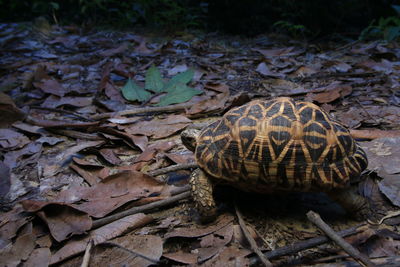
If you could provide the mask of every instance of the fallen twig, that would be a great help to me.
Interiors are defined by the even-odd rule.
[[[157,208],[163,207],[171,204],[181,200],[189,198],[190,196],[189,188],[188,187],[184,187],[183,189],[182,187],[183,192],[178,194],[179,191],[176,191],[176,195],[167,198],[162,200],[147,204],[129,209],[97,220],[94,220],[92,225],[92,229],[94,229],[112,222],[127,216],[142,212],[148,211]]]
[[[97,114],[91,116],[91,119],[96,120],[104,119],[112,117],[130,115],[140,114],[154,112],[167,112],[172,111],[183,110],[192,106],[193,106],[193,103],[181,103],[183,104],[179,104],[162,107],[148,107],[138,108],[117,112],[113,112]]]
[[[82,262],[81,267],[88,267],[89,265],[90,258],[91,254],[91,251],[93,247],[94,243],[92,239],[88,242],[85,252],[85,254],[84,254]]]
[[[198,165],[195,163],[190,163],[186,164],[179,164],[170,166],[156,170],[150,171],[147,173],[151,176],[155,176],[168,173],[170,172],[174,172],[174,171],[187,169],[196,168]]]
[[[331,239],[345,251],[357,261],[361,262],[364,265],[370,267],[377,266],[372,262],[371,262],[369,258],[362,254],[355,248],[350,244],[347,242],[340,236],[328,225],[324,222],[318,214],[310,210],[307,214],[307,218],[312,222],[319,228]]]
[[[82,120],[90,121],[89,120],[89,119],[81,115],[71,111],[63,109],[55,108],[44,107],[36,106],[31,106],[31,109],[37,109],[42,110],[53,111],[58,113],[71,115],[76,117]]]
[[[264,255],[269,259],[277,258],[282,256],[295,254],[295,253],[311,248],[321,245],[329,241],[329,238],[323,236],[319,236],[307,240],[296,242],[298,243],[291,244],[287,246],[281,247],[271,251],[265,252]],[[337,233],[339,236],[344,237],[352,235],[363,231],[362,228],[366,224],[362,224],[343,230]],[[254,265],[259,261],[259,257],[251,257],[250,260],[250,265]]]
[[[140,257],[146,260],[152,262],[150,263],[157,264],[158,262],[158,260],[157,259],[153,259],[136,251],[129,249],[126,248],[116,243],[112,242],[104,242],[97,245],[111,246],[109,247],[116,247],[129,253],[135,256],[136,257]]]
[[[358,130],[354,130],[353,128],[350,132],[351,136],[356,139],[368,139],[370,140],[380,138],[391,138],[400,137],[400,130],[382,130],[378,129]]]
[[[47,120],[37,119],[30,116],[29,116],[24,120],[27,122],[34,125],[40,126],[46,128],[65,128],[69,127],[74,128],[87,128],[91,126],[95,126],[99,124],[99,122],[81,122],[65,121],[61,121]]]
[[[73,138],[80,139],[96,141],[99,140],[104,140],[104,138],[95,134],[91,134],[73,130],[67,130],[52,128],[48,128],[48,131],[53,132],[57,134]]]
[[[251,247],[252,251],[256,253],[263,264],[268,267],[272,267],[273,266],[271,262],[268,259],[262,252],[256,243],[256,242],[249,232],[240,212],[237,206],[235,205],[236,214],[238,218],[239,224],[245,237],[249,243]]]

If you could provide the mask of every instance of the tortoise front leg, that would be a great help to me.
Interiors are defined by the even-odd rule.
[[[356,188],[352,187],[342,190],[335,190],[327,194],[338,203],[345,209],[347,213],[359,220],[367,219],[370,212],[370,207],[367,199],[360,195],[356,192]]]
[[[196,207],[199,212],[201,216],[201,222],[207,222],[211,221],[215,219],[217,210],[215,202],[213,196],[213,184],[205,173],[201,169],[197,169],[191,174],[190,179],[191,193],[196,205]]]

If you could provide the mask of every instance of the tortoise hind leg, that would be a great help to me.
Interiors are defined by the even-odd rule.
[[[215,219],[217,210],[215,202],[213,196],[213,184],[204,172],[199,169],[197,169],[191,174],[190,179],[191,193],[196,205],[196,207],[199,212],[201,216],[201,220],[203,223],[211,221]]]
[[[344,190],[335,190],[328,193],[329,196],[343,207],[346,211],[348,213],[352,216],[358,220],[367,219],[370,212],[369,204],[366,198],[358,194],[356,188],[351,187]]]

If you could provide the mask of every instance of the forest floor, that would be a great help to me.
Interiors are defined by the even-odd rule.
[[[382,41],[345,43],[341,41],[312,44],[278,35],[266,35],[250,38],[187,32],[166,36],[159,33],[96,31],[84,31],[78,27],[60,27],[38,19],[34,24],[0,24],[0,206],[0,266],[46,266],[53,263],[62,266],[77,266],[90,260],[89,266],[121,265],[134,266],[179,266],[183,265],[228,266],[269,265],[267,260],[254,252],[259,250],[276,266],[359,266],[359,262],[339,244],[330,241],[325,235],[306,215],[312,209],[337,232],[345,231],[345,240],[376,264],[400,265],[400,48],[397,42],[387,43]],[[323,193],[301,193],[265,195],[254,195],[223,187],[217,190],[218,218],[209,224],[201,224],[188,190],[188,177],[196,165],[193,154],[180,141],[180,131],[192,127],[200,128],[219,118],[230,109],[256,99],[271,99],[280,95],[314,102],[347,127],[368,155],[369,165],[357,185],[359,193],[368,199],[372,211],[368,219],[356,221]],[[237,206],[231,201],[234,194]],[[237,217],[241,212],[244,222]]]

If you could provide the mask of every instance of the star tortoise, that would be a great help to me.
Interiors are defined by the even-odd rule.
[[[322,109],[310,102],[297,102],[290,98],[281,97],[269,101],[257,100],[231,110],[220,119],[201,130],[188,129],[181,134],[182,143],[195,154],[195,158],[199,166],[191,175],[190,180],[192,195],[198,210],[204,221],[209,221],[215,218],[216,212],[216,206],[213,196],[213,185],[220,183],[228,184],[244,191],[263,193],[270,193],[283,191],[306,192],[326,192],[338,202],[347,210],[353,212],[365,212],[367,202],[350,188],[350,183],[359,177],[361,172],[367,167],[367,158],[365,153],[352,137],[344,126],[334,120]]]

